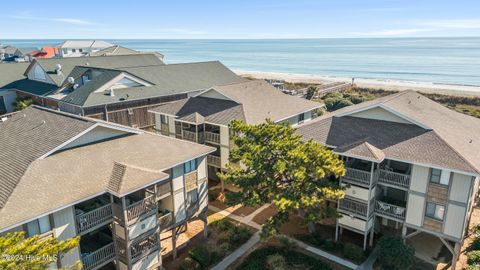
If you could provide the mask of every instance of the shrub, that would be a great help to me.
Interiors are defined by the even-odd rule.
[[[34,102],[31,98],[27,97],[17,97],[16,102],[13,104],[15,108],[15,110],[22,110],[28,107],[33,104],[34,104]]]
[[[343,251],[343,255],[347,258],[353,260],[353,261],[358,263],[364,260],[364,254],[362,248],[354,244],[348,243],[344,245]]]
[[[333,98],[337,98],[341,99],[344,98],[343,94],[340,92],[330,92],[323,96],[323,99]]]
[[[282,237],[279,237],[279,241],[281,246],[285,251],[289,251],[293,250],[297,247],[297,243],[284,236],[280,236]]]
[[[277,253],[272,255],[267,256],[266,261],[266,263],[267,269],[274,270],[281,270],[286,269],[287,264],[286,263],[285,258],[281,255]]]
[[[324,101],[327,111],[333,111],[349,106],[354,104],[349,100],[341,98],[328,98],[324,100]]]
[[[471,251],[472,250],[480,250],[480,238],[478,235],[472,242],[469,247]]]
[[[365,98],[362,96],[353,95],[350,97],[350,101],[354,104],[358,104],[361,103],[365,101]]]
[[[339,245],[334,241],[330,239],[326,239],[323,243],[321,247],[326,250],[329,251],[334,251],[338,249]]]
[[[467,255],[467,263],[470,265],[479,265],[480,263],[480,250],[476,250],[469,252]]]
[[[251,236],[252,235],[250,231],[247,228],[243,227],[234,227],[234,228],[230,230],[229,234],[230,234],[230,243],[233,245],[240,245],[247,241]]]
[[[228,220],[226,219],[221,219],[212,223],[212,225],[222,231],[227,231],[233,228],[234,226],[234,224]]]
[[[180,263],[179,268],[181,270],[199,270],[201,269],[201,265],[196,261],[189,257],[187,257]]]
[[[196,246],[189,251],[189,256],[196,261],[204,268],[208,267],[211,263],[211,255],[209,250],[204,246]]]
[[[414,262],[414,250],[411,246],[404,244],[403,240],[400,238],[392,236],[386,236],[381,238],[378,244],[378,261],[383,268],[383,269],[402,270],[408,270],[413,266]]]

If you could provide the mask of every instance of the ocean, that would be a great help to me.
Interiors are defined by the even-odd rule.
[[[349,77],[375,79],[386,79],[480,86],[480,37],[473,38],[348,38],[326,39],[277,39],[255,40],[119,40],[107,40],[113,43],[141,51],[157,51],[165,55],[166,63],[219,60],[231,69],[251,71],[273,72],[307,74],[314,74],[338,77]],[[0,40],[0,43],[9,44],[20,47],[38,47],[57,44],[63,40]]]

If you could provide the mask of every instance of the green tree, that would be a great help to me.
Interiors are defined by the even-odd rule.
[[[13,104],[15,108],[15,110],[22,110],[28,107],[33,104],[34,104],[34,102],[31,98],[27,98],[17,97],[16,102]]]
[[[305,98],[309,100],[311,100],[318,90],[318,87],[314,85],[310,86],[309,86],[307,90],[306,96]]]
[[[51,263],[55,263],[61,256],[79,245],[80,237],[73,238],[65,241],[60,241],[56,238],[40,239],[38,235],[29,238],[25,238],[25,232],[17,232],[13,233],[9,233],[4,237],[0,237],[0,269],[8,270],[9,269],[46,269]],[[77,269],[81,269],[81,263],[77,261],[77,264],[70,267]]]
[[[254,206],[271,203],[276,207],[277,213],[269,219],[262,227],[262,236],[266,237],[277,233],[281,225],[286,222],[293,211],[298,211],[308,224],[310,232],[314,231],[314,222],[324,218],[339,216],[335,209],[327,206],[326,201],[331,199],[335,201],[344,196],[344,192],[337,182],[328,180],[345,174],[345,169],[341,160],[331,150],[311,140],[302,142],[301,135],[295,133],[294,129],[287,125],[276,124],[271,121],[257,125],[249,125],[239,121],[234,121],[230,124],[234,144],[230,154],[230,164],[226,173],[219,174],[222,179],[239,187],[241,192],[227,192],[227,203],[232,204],[241,203],[245,205]]]
[[[406,270],[411,269],[414,263],[414,248],[410,246],[405,244],[401,238],[393,236],[386,236],[381,238],[378,244],[378,260],[382,267],[382,269],[401,270]]]

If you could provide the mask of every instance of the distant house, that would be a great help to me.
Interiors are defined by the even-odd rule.
[[[8,60],[8,59],[13,57],[14,56],[16,51],[17,51],[17,48],[13,46],[7,45],[0,45],[0,61],[3,60]]]
[[[323,104],[287,95],[279,91],[264,80],[255,80],[214,86],[190,98],[166,104],[149,110],[151,113],[155,114],[155,129],[164,135],[216,147],[217,151],[208,156],[209,173],[214,180],[217,172],[225,170],[227,165],[231,146],[229,124],[232,120],[241,120],[249,124],[260,124],[269,119],[277,123],[289,123],[294,126],[311,120],[314,110],[321,108]]]
[[[67,40],[56,46],[58,50],[58,55],[61,57],[78,57],[87,55],[93,52],[96,52],[103,49],[114,46],[115,45],[105,41],[99,40]]]
[[[35,58],[51,58],[58,54],[58,49],[54,47],[48,46],[44,47],[42,47],[42,49],[38,51],[31,54],[32,57]]]
[[[117,45],[115,45],[98,51],[92,52],[87,55],[92,56],[100,56],[119,55],[125,55],[143,53],[132,49]],[[156,54],[159,59],[163,61],[164,57],[164,55],[158,52],[150,52]]]
[[[23,79],[17,79],[13,81],[6,79],[6,85],[0,86],[0,89],[14,91],[20,97],[31,97],[40,105],[73,113],[97,118],[129,126],[144,128],[154,127],[154,114],[147,113],[148,109],[167,102],[183,99],[209,88],[214,85],[241,82],[245,80],[238,76],[219,62],[211,62],[189,63],[166,65],[154,54],[139,53],[137,54],[88,57],[55,58],[47,59],[34,59],[25,70]],[[18,74],[9,74],[13,71],[8,71],[9,75],[18,78]],[[8,67],[0,65],[0,78],[2,68],[8,69]]]

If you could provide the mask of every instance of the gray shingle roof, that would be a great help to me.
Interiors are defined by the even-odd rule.
[[[25,71],[29,65],[29,63],[0,63],[0,89],[4,88],[8,88],[5,86],[10,85],[16,81],[20,80],[25,79],[24,73]]]
[[[121,55],[91,57],[80,57],[60,58],[38,59],[34,59],[25,72],[25,76],[28,73],[29,69],[33,67],[34,63],[39,63],[46,72],[49,77],[55,82],[57,86],[60,86],[68,76],[67,75],[73,70],[75,66],[86,66],[108,68],[118,68],[118,69],[136,66],[141,66],[164,65],[164,64],[154,53],[141,53],[143,54]],[[62,74],[58,75],[54,72],[57,64],[60,64],[62,68]]]
[[[14,114],[11,118],[4,122],[0,122],[0,207],[1,209],[27,169],[31,162],[72,138],[93,125],[93,123],[84,119],[56,114],[41,108],[33,106]]]
[[[477,136],[480,132],[480,120],[451,110],[413,91],[405,91],[375,100],[348,107],[323,116],[298,128],[298,132],[307,139],[311,138],[321,143],[336,147],[360,141],[369,143],[383,151],[387,157],[429,165],[433,165],[474,173],[480,173],[480,160],[477,155],[480,151],[480,141]],[[348,114],[363,109],[372,108],[376,106],[381,106],[411,120],[414,124],[405,124],[348,116]]]
[[[95,93],[93,88],[90,87],[82,91],[82,87],[77,89],[71,94],[63,99],[62,101],[81,106],[93,106],[117,102],[125,100],[143,99],[147,98],[171,95],[203,90],[217,84],[221,84],[237,82],[242,82],[245,80],[234,73],[218,61],[210,62],[188,63],[164,65],[121,68],[117,68],[117,70],[123,71],[153,84],[152,86],[138,87],[115,89],[115,96],[106,95],[103,91]]]
[[[116,45],[99,50],[99,51],[89,53],[90,56],[98,56],[117,55],[122,55],[137,54],[141,52],[137,51],[127,48],[122,46]]]

